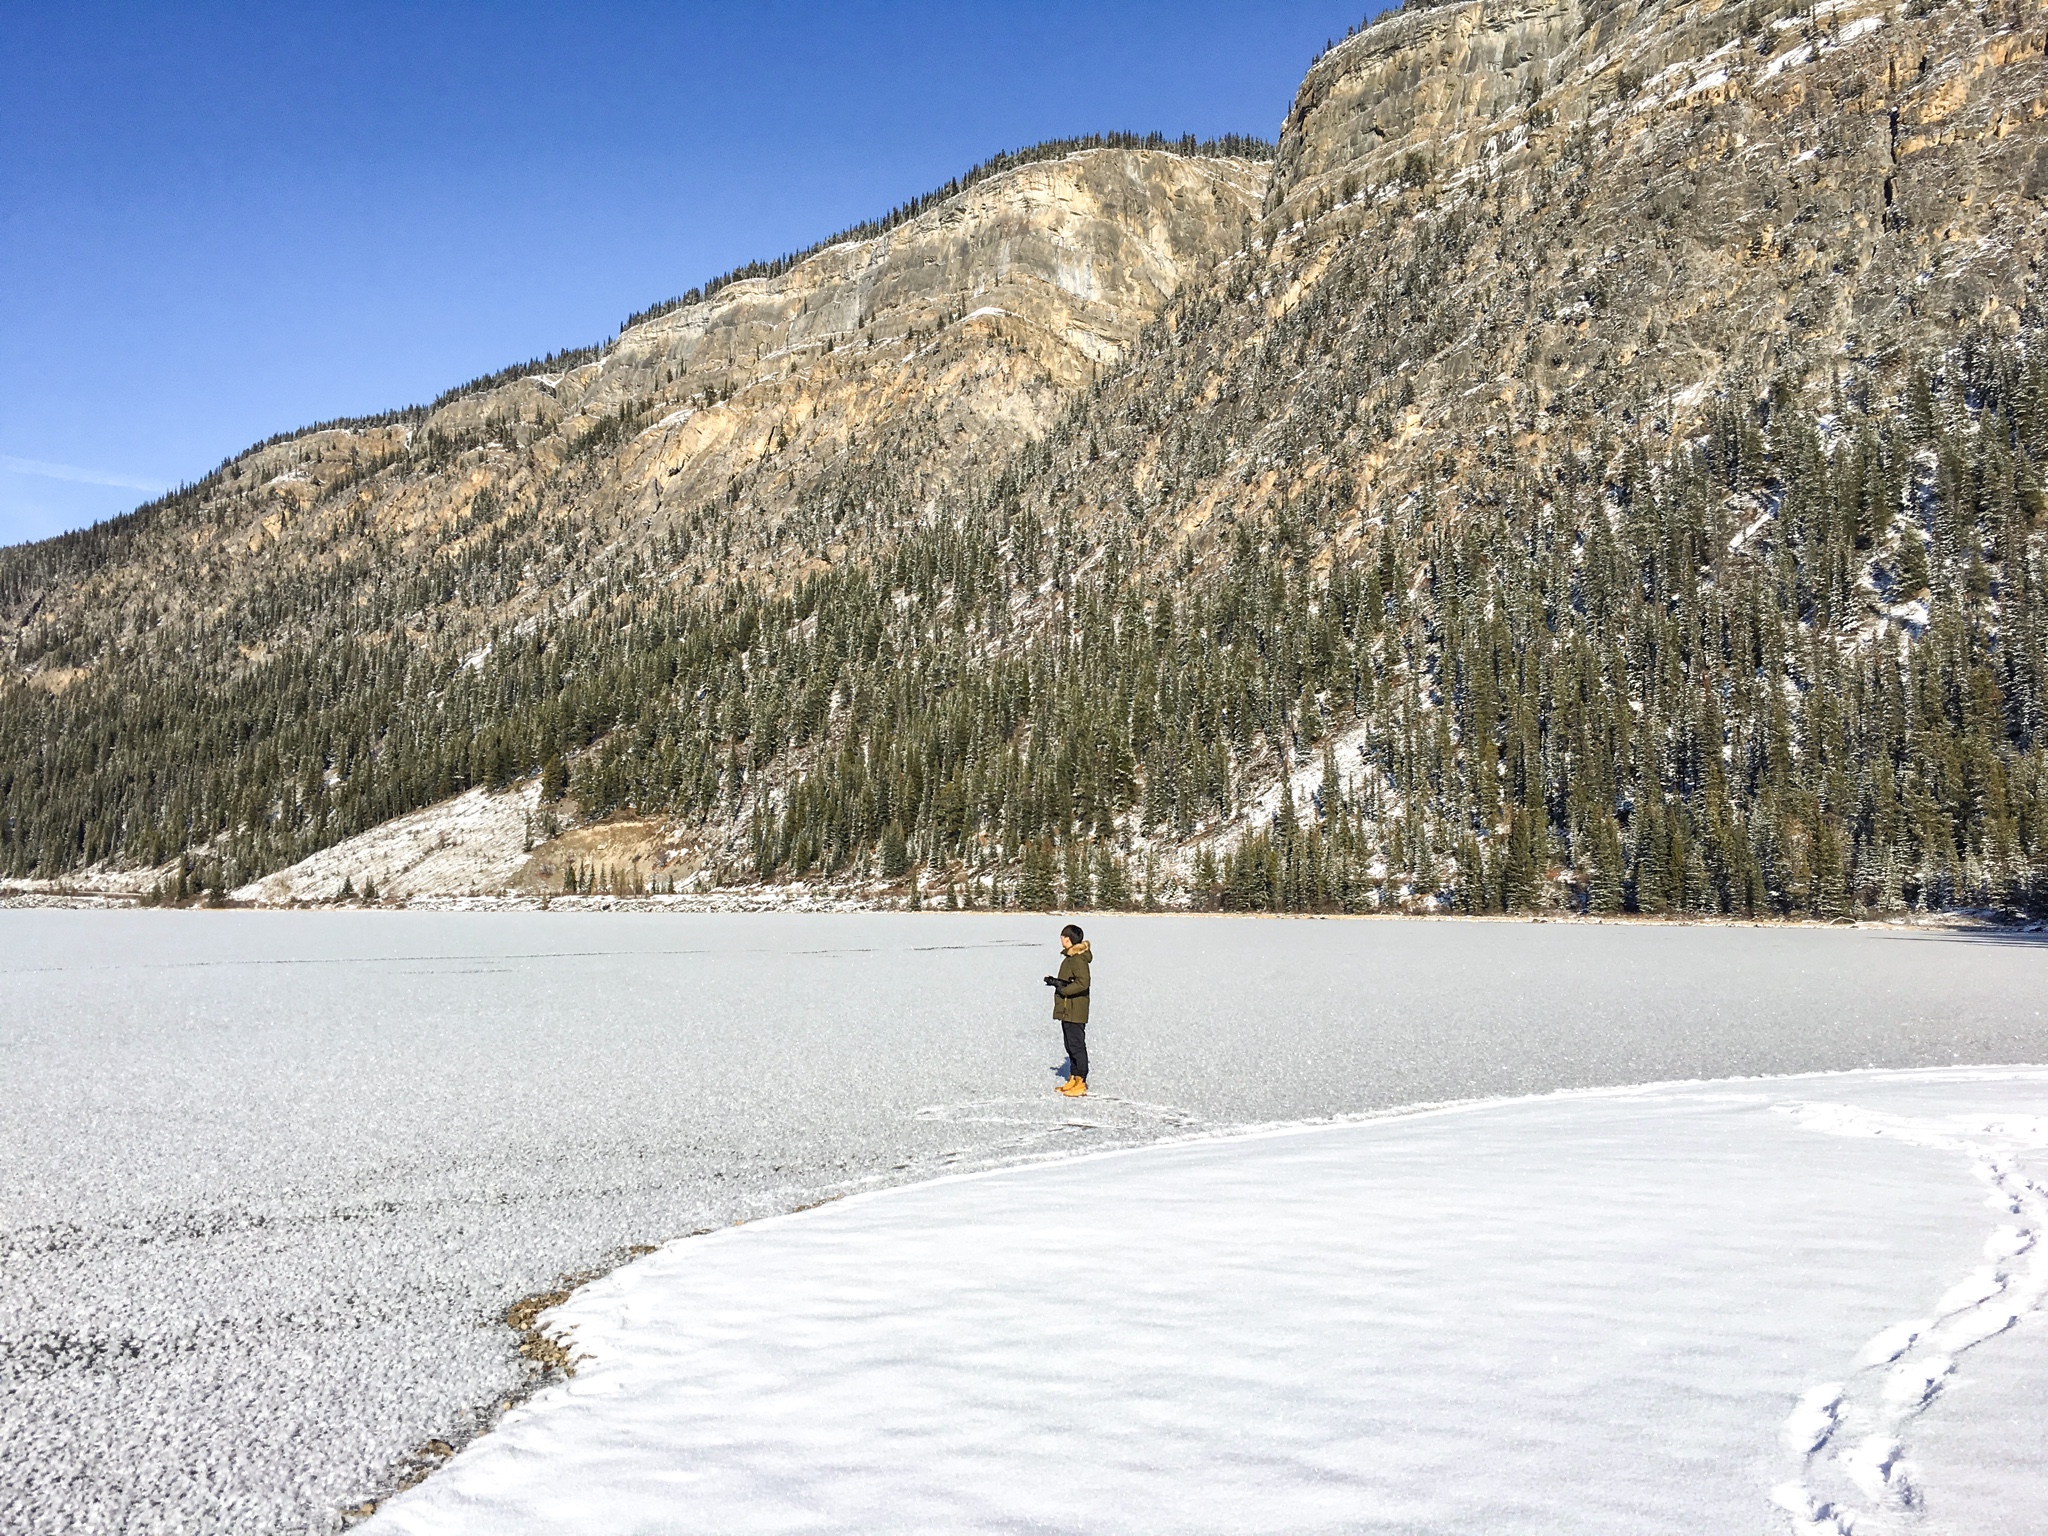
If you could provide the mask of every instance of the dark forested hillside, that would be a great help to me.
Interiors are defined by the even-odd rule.
[[[12,667],[0,689],[0,869],[23,878],[110,864],[148,867],[175,892],[230,888],[465,789],[537,778],[552,824],[628,812],[700,831],[711,852],[673,883],[892,881],[898,899],[986,904],[1813,915],[2048,905],[2048,344],[2025,243],[2041,227],[2040,128],[2008,107],[2048,86],[2040,35],[1964,7],[1926,7],[1913,22],[1642,7],[1552,16],[1542,50],[1512,17],[1438,67],[1507,74],[1476,124],[1430,115],[1426,74],[1393,127],[1377,80],[1441,34],[1434,10],[1373,25],[1318,62],[1289,121],[1262,223],[1190,236],[1176,294],[1091,377],[1072,376],[1040,428],[930,474],[947,383],[785,469],[785,444],[814,442],[797,410],[710,501],[663,494],[688,461],[649,448],[657,424],[719,408],[699,362],[604,374],[574,427],[527,382],[509,381],[494,416],[382,423],[263,466],[272,501],[176,497],[131,529],[0,554],[0,611],[14,615]],[[208,606],[105,578],[122,600],[95,611],[62,598],[77,570],[139,568],[136,540],[198,549],[216,527],[281,550],[298,518],[324,541],[297,560],[244,561]],[[891,369],[960,346],[961,368],[1001,368],[1021,332],[963,338],[964,301],[892,339]],[[1747,56],[1750,90],[1705,81]],[[817,353],[875,345],[861,324]]]

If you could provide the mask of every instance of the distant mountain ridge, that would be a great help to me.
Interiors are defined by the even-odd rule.
[[[834,246],[874,238],[1001,171],[1100,148],[1142,149],[1191,156],[1271,160],[1275,146],[1250,135],[1226,135],[1207,141],[1188,133],[1172,139],[1160,133],[1111,132],[1044,141],[992,156],[940,187],[905,202],[881,217],[861,222],[781,257],[751,261],[718,275],[680,295],[637,310],[620,323],[619,333],[707,299],[734,282],[779,276],[798,263]],[[330,418],[276,433],[224,460],[214,474],[178,487],[131,512],[105,521],[120,524],[203,490],[215,477],[245,458],[273,446],[330,431],[366,429],[418,421],[453,401],[537,374],[561,373],[601,358],[612,339],[603,342],[567,347],[486,373],[442,392],[426,405],[410,405],[362,415]],[[95,529],[88,528],[43,541],[52,544],[92,540]]]
[[[17,878],[131,865],[172,890],[236,886],[463,790],[539,776],[545,810],[518,891],[799,886],[845,899],[1491,910],[1526,906],[1829,915],[2048,900],[2048,661],[2040,606],[2048,400],[2035,287],[2048,216],[2048,35],[2026,7],[1481,3],[1396,12],[1319,57],[1285,119],[1274,159],[1112,144],[1000,168],[876,230],[636,321],[597,357],[447,395],[426,416],[309,433],[265,447],[116,531],[0,553],[0,632],[12,640],[0,711],[0,863]]]

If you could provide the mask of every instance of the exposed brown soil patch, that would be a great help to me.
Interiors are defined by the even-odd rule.
[[[568,1301],[576,1289],[654,1250],[654,1245],[639,1244],[624,1249],[603,1265],[562,1277],[556,1288],[519,1299],[505,1310],[500,1320],[518,1336],[517,1353],[528,1367],[525,1379],[495,1401],[465,1411],[462,1423],[441,1436],[428,1439],[397,1462],[386,1475],[386,1492],[340,1509],[344,1530],[368,1520],[388,1497],[417,1485],[469,1444],[494,1428],[504,1415],[543,1388],[573,1376],[582,1357],[572,1354],[567,1339],[547,1329],[541,1321],[542,1315]]]
[[[695,875],[704,862],[693,848],[679,842],[676,829],[663,820],[618,817],[568,830],[537,845],[512,887],[522,894],[551,897],[573,894],[639,895],[665,891],[673,880],[679,886]]]

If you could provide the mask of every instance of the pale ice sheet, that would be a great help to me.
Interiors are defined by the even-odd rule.
[[[341,1507],[389,1489],[395,1463],[431,1437],[455,1437],[523,1376],[503,1309],[636,1245],[789,1210],[833,1194],[1176,1136],[1449,1099],[1742,1073],[2048,1059],[2042,945],[1869,932],[1095,917],[1095,1098],[1082,1116],[1050,1092],[1059,1049],[1043,986],[1057,920],[1001,917],[92,913],[0,912],[0,1530],[330,1530]]]
[[[2048,1507],[2048,1464],[2005,1478],[2014,1426],[1963,1401],[1981,1362],[2037,1380],[2048,1368],[2039,1327],[1991,1332],[1950,1354],[1873,1362],[1863,1350],[1915,1309],[1959,1317],[1999,1288],[2031,1319],[2041,1299],[2024,1251],[2043,1214],[1986,1211],[1971,1158],[2038,1154],[2048,1072],[1829,1078],[1564,1096],[1247,1139],[1207,1141],[944,1181],[678,1242],[590,1286],[554,1316],[585,1360],[574,1382],[542,1394],[420,1488],[388,1503],[364,1536],[539,1536],[543,1533],[898,1531],[1671,1533],[2020,1530]],[[1931,1375],[1954,1410],[1948,1435],[1903,1485]],[[2001,1286],[1951,1284],[1993,1232]],[[1911,1375],[1879,1425],[1856,1414]],[[1859,1489],[1832,1462],[1891,1467]]]

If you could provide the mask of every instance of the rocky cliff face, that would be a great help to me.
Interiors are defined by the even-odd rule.
[[[279,566],[409,566],[490,546],[522,567],[522,588],[462,604],[479,623],[576,595],[549,579],[590,547],[652,547],[694,579],[774,579],[875,546],[905,506],[925,511],[1049,428],[1080,387],[1101,381],[1142,433],[1159,379],[1130,349],[1172,296],[1221,310],[1171,353],[1180,404],[1255,459],[1285,465],[1303,433],[1332,440],[1333,454],[1260,479],[1199,474],[1204,455],[1131,451],[1060,493],[1083,522],[1128,508],[1133,494],[1179,502],[1177,527],[1337,473],[1390,497],[1472,470],[1510,441],[1535,470],[1645,414],[1670,438],[1722,391],[1795,374],[1814,390],[1948,340],[1962,324],[2014,328],[2033,301],[2048,224],[2048,83],[2042,20],[2027,7],[1611,3],[1484,0],[1401,12],[1372,25],[1315,63],[1286,116],[1276,165],[1121,149],[1086,152],[996,176],[889,234],[824,250],[778,278],[744,282],[624,332],[598,362],[461,396],[421,421],[303,435],[248,455],[81,580],[20,581],[6,619],[121,613],[146,626],[189,600],[231,610],[243,588],[275,588]],[[1280,335],[1303,362],[1294,376],[1269,366]],[[1252,431],[1275,437],[1282,454],[1252,448]]]
[[[2011,335],[2034,309],[2048,231],[2048,70],[2039,8],[1965,5],[1583,4],[1490,0],[1401,12],[1341,44],[1312,67],[1287,117],[1256,248],[1221,278],[1227,300],[1214,319],[1193,309],[1210,378],[1193,400],[1263,400],[1260,423],[1217,422],[1219,432],[1262,435],[1291,462],[1304,435],[1330,449],[1268,487],[1311,496],[1339,470],[1369,488],[1366,504],[1480,473],[1510,445],[1520,471],[1540,473],[1647,418],[1659,444],[1691,431],[1720,396],[1793,383],[1819,400],[1848,380],[1885,390],[1900,359],[1949,348],[1972,325]],[[1273,369],[1268,349],[1284,335],[1302,371]],[[1123,383],[1136,397],[1161,387],[1141,361]]]
[[[826,249],[781,277],[734,283],[711,298],[627,330],[601,361],[558,379],[532,379],[450,404],[425,426],[458,434],[511,418],[545,423],[571,449],[614,419],[655,420],[632,435],[616,465],[628,494],[661,507],[693,507],[717,497],[773,518],[834,467],[887,452],[929,494],[956,483],[964,466],[1008,451],[1045,428],[1067,395],[1114,363],[1181,284],[1240,245],[1265,184],[1263,165],[1107,148],[1014,170],[883,236]]]
[[[421,603],[413,622],[509,623],[579,594],[559,581],[589,546],[643,550],[662,542],[665,561],[695,577],[785,581],[878,536],[877,500],[925,504],[1045,429],[1071,394],[1112,366],[1175,291],[1239,247],[1257,211],[1268,168],[1250,161],[1103,148],[1024,166],[990,178],[885,235],[831,247],[776,278],[749,280],[624,331],[597,361],[464,394],[417,420],[310,432],[246,454],[172,510],[124,533],[121,558],[17,596],[9,616],[18,625],[31,601],[40,622],[69,628],[83,614],[128,615],[130,631],[255,603],[276,616],[281,582],[304,604],[307,584],[369,585],[486,547],[520,576],[487,592]]]

